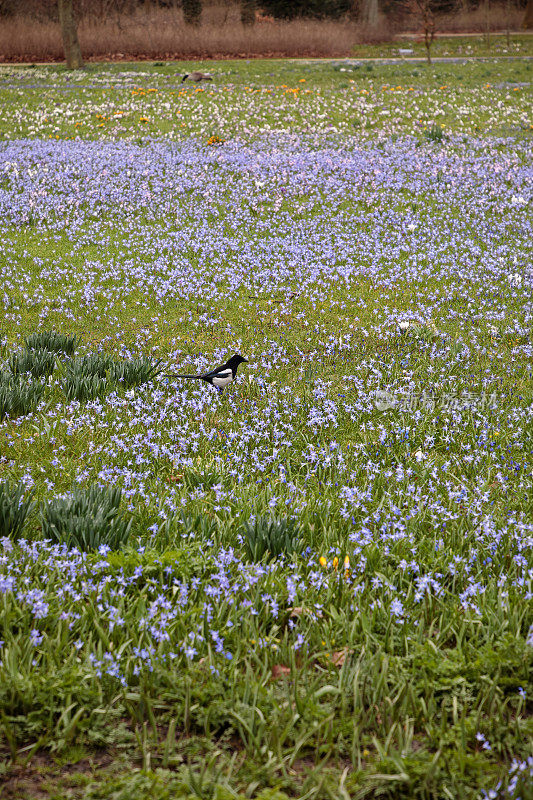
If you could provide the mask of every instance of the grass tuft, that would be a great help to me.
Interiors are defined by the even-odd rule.
[[[65,379],[63,383],[63,388],[68,401],[76,400],[80,402],[86,402],[104,394],[109,387],[109,380],[108,375],[113,370],[114,362],[110,355],[96,353],[77,357],[67,364]]]
[[[63,334],[53,331],[41,331],[32,334],[25,339],[25,345],[27,350],[45,350],[55,353],[64,353],[72,357],[82,338],[72,334]]]
[[[23,483],[19,483],[12,486],[8,480],[0,482],[0,536],[5,537],[17,538],[22,530],[27,517],[34,508],[34,504],[32,500],[33,490],[27,491]],[[23,500],[25,493],[27,497]]]
[[[291,555],[297,553],[301,550],[301,543],[298,526],[294,520],[285,518],[277,519],[262,516],[251,522],[246,523],[243,530],[247,557],[254,562],[265,560],[270,561],[282,555]]]
[[[35,378],[51,375],[54,371],[56,360],[55,353],[46,349],[27,349],[19,353],[13,354],[9,361],[9,368],[14,376],[22,375],[30,373]]]
[[[127,361],[119,362],[115,362],[112,367],[111,372],[112,379],[126,388],[129,388],[149,382],[161,372],[160,364],[162,360],[153,361],[147,357],[134,358]]]
[[[40,384],[27,383],[19,376],[14,377],[8,373],[4,372],[0,374],[0,422],[6,417],[11,417],[13,418],[25,415],[33,411],[39,402],[44,392],[44,386]]]
[[[41,512],[42,528],[45,538],[50,539],[55,543],[65,543],[71,548],[75,547],[84,552],[96,551],[103,545],[115,550],[123,546],[129,538],[131,522],[123,519],[119,514],[119,510],[122,494],[120,489],[112,488],[103,488],[93,485],[87,489],[81,490],[76,488],[71,496],[53,499],[45,505]]]
[[[442,143],[447,137],[445,136],[443,128],[439,124],[435,124],[429,128],[424,131],[424,136],[427,140],[431,142]]]

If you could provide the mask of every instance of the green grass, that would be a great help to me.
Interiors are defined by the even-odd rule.
[[[83,72],[70,74],[61,67],[0,67],[0,137],[85,138],[124,138],[142,142],[156,135],[178,140],[191,135],[207,141],[211,135],[227,136],[256,134],[267,128],[306,129],[311,118],[315,129],[325,132],[333,128],[343,133],[374,137],[380,131],[391,134],[410,134],[418,132],[421,125],[436,121],[458,133],[511,133],[530,128],[530,103],[531,63],[525,59],[513,61],[497,60],[442,64],[405,63],[390,65],[315,60],[183,63],[87,65]],[[210,70],[215,76],[214,84],[191,85],[179,83],[184,72],[192,68]],[[383,99],[387,105],[387,117],[379,110]],[[458,107],[466,107],[467,113],[456,114]]]
[[[0,68],[1,145],[0,364],[7,371],[36,330],[72,334],[70,352],[57,348],[52,372],[20,377],[43,397],[26,416],[7,415],[0,423],[0,468],[5,536],[0,545],[0,797],[10,798],[261,800],[362,798],[475,800],[507,778],[513,760],[532,755],[531,440],[532,381],[530,299],[531,238],[524,176],[530,153],[530,65],[527,61],[359,67],[346,74],[338,63],[254,61],[209,64],[217,81],[200,89],[178,83],[183,65],[91,65],[81,74],[57,68]],[[165,377],[160,372],[193,372],[236,351],[248,357],[236,384],[220,397],[209,387]],[[69,521],[53,538],[85,530],[89,553],[44,547],[43,514],[51,501]],[[120,535],[96,553],[103,529],[95,484],[122,488]],[[66,396],[67,381],[74,372],[97,382],[93,398]],[[23,491],[30,503],[23,528],[14,524]],[[398,403],[387,410],[374,400],[381,391]],[[351,159],[373,154],[350,174]],[[70,149],[93,139],[100,143],[80,152]],[[279,130],[291,135],[270,150]],[[74,492],[79,504],[58,498]]]
[[[437,33],[431,47],[431,57],[468,57],[481,58],[494,57],[531,56],[533,52],[533,36],[526,34],[512,34],[508,44],[506,35],[494,34],[489,34],[488,43],[485,34],[473,36],[449,36]],[[384,57],[401,57],[399,50],[409,49],[413,51],[408,57],[426,57],[426,51],[423,34],[416,37],[405,37],[397,38],[392,42],[380,43],[373,45],[357,45],[354,49],[354,56],[361,58]]]

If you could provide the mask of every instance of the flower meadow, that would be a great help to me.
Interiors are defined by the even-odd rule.
[[[0,138],[0,605],[0,773],[8,797],[32,797],[31,786],[51,797],[100,798],[512,798],[533,797],[532,692],[533,399],[531,161],[529,63],[354,68],[349,78],[333,65],[283,62],[219,63],[209,89],[183,88],[172,67],[91,67],[87,73],[1,68],[0,104],[11,105]],[[170,374],[208,370],[237,351],[249,359],[226,392]]]

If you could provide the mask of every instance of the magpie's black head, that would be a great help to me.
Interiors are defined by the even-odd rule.
[[[228,360],[227,364],[236,368],[242,363],[248,363],[247,359],[246,359],[239,354],[235,354]]]

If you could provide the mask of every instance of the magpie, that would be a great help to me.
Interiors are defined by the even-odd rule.
[[[207,373],[197,375],[175,374],[166,374],[166,377],[174,377],[188,379],[199,379],[205,381],[216,388],[220,391],[235,379],[239,365],[242,363],[248,363],[247,359],[243,358],[240,354],[234,354],[229,360],[222,365]]]

